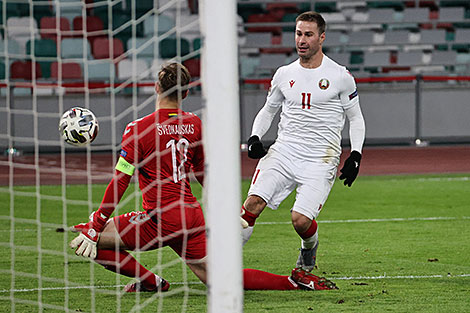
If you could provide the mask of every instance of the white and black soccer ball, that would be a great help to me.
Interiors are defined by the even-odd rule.
[[[98,122],[93,112],[85,108],[75,107],[66,111],[62,116],[59,123],[59,131],[64,141],[69,144],[76,146],[84,146],[89,144],[97,137],[99,129]]]

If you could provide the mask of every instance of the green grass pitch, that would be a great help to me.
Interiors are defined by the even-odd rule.
[[[468,175],[434,175],[430,176],[404,176],[360,177],[351,188],[344,187],[340,182],[336,183],[324,208],[318,219],[320,242],[316,274],[328,277],[337,283],[339,290],[314,292],[302,291],[248,291],[244,293],[244,312],[406,312],[468,312],[470,305],[470,180]],[[89,208],[100,202],[105,185],[86,186],[74,185],[62,190],[61,186],[16,187],[12,198],[7,186],[0,188],[0,312],[62,312],[68,310],[74,312],[206,312],[205,288],[170,249],[134,254],[148,269],[161,262],[155,270],[172,283],[170,292],[163,294],[121,294],[121,288],[132,279],[117,275],[74,255],[67,244],[75,234],[55,232],[56,227],[63,223],[69,225],[86,221]],[[289,276],[297,258],[300,241],[290,223],[290,208],[295,198],[292,194],[276,212],[267,208],[258,221],[252,237],[244,249],[244,266]],[[128,192],[120,213],[135,210],[141,200],[133,185]],[[250,183],[245,181],[243,187],[243,198]],[[201,189],[194,185],[194,192],[200,197]],[[66,216],[63,199],[68,199]]]

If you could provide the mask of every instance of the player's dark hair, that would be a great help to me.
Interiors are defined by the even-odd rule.
[[[296,24],[300,21],[311,22],[315,22],[317,25],[319,31],[319,35],[325,32],[326,27],[326,23],[322,16],[318,13],[314,11],[306,11],[308,12],[301,13],[296,19]]]
[[[176,101],[183,98],[183,92],[188,90],[190,81],[191,81],[191,76],[187,68],[183,65],[177,62],[163,65],[161,69],[158,74],[158,79],[162,93],[167,94],[166,96],[172,100]]]

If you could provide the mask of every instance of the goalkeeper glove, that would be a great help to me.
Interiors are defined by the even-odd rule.
[[[71,241],[70,246],[71,248],[76,249],[75,254],[78,256],[88,257],[95,260],[97,253],[97,243],[99,239],[100,233],[103,230],[105,225],[108,218],[102,214],[98,212],[92,212],[89,218],[91,221],[85,224],[83,223],[73,226],[71,229],[82,232],[76,238]]]
[[[358,174],[361,160],[362,156],[358,151],[352,151],[350,155],[345,161],[343,167],[340,171],[342,173],[339,178],[341,180],[345,179],[344,180],[344,185],[347,186],[351,187],[352,184],[356,178]]]
[[[248,140],[248,157],[254,159],[259,159],[263,157],[267,154],[267,152],[263,145],[258,136],[254,135],[255,136],[251,136]]]

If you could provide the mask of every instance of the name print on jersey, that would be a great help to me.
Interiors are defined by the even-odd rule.
[[[156,124],[157,130],[159,135],[171,135],[175,134],[177,135],[194,134],[194,124],[190,124],[172,125],[162,125],[158,123]]]

